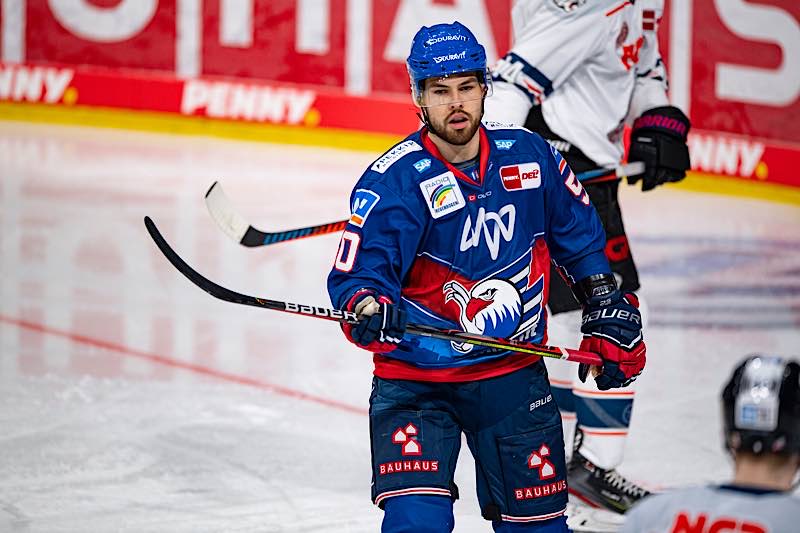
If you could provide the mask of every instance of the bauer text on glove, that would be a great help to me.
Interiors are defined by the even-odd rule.
[[[609,294],[588,298],[584,306],[581,330],[584,336],[580,349],[597,353],[603,358],[603,368],[595,377],[597,385],[600,390],[623,387],[631,383],[643,370],[646,360],[646,348],[643,338],[641,326],[641,315],[638,309],[638,300],[632,292],[624,294],[617,290]],[[583,364],[578,374],[584,381],[589,369]]]

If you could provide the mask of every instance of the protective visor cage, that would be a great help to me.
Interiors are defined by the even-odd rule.
[[[762,452],[779,453],[800,451],[800,367],[795,361],[787,361],[781,358],[756,355],[750,357],[738,367],[723,393],[724,418],[727,446],[732,449],[749,451],[757,454]]]
[[[481,99],[492,95],[492,82],[490,72],[487,68],[484,72],[467,72],[431,78],[426,89],[426,79],[421,80],[417,83],[412,83],[412,94],[417,107],[429,107],[458,104]],[[455,86],[441,82],[452,78],[462,78]],[[474,74],[476,79],[472,80],[469,74]]]
[[[416,104],[421,107],[459,103],[482,98],[491,94],[491,75],[488,69],[485,50],[468,28],[459,22],[448,24],[439,24],[429,27],[423,27],[414,35],[407,64],[413,98]],[[473,74],[477,77],[478,83],[469,87],[463,83],[453,84],[458,86],[452,88],[450,83],[442,85],[436,92],[426,89],[425,80],[443,80]],[[437,84],[430,82],[429,87]]]

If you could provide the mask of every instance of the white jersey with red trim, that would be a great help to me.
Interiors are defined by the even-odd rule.
[[[600,166],[616,166],[624,154],[622,135],[626,121],[631,121],[648,109],[668,104],[666,72],[659,54],[656,31],[663,9],[663,0],[516,0],[512,12],[515,44],[506,56],[497,63],[493,70],[494,94],[486,100],[486,120],[522,126],[532,106],[541,105],[545,122],[552,131],[575,146]]]
[[[788,493],[727,485],[684,489],[649,497],[626,513],[621,533],[634,533],[710,532],[715,531],[761,533],[793,533],[798,531],[800,522],[800,500]]]

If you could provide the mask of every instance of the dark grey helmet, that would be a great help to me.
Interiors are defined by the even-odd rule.
[[[800,364],[796,361],[774,356],[750,355],[738,366],[723,391],[722,398],[726,447],[733,451],[748,451],[756,454],[767,453],[783,454],[800,453]]]

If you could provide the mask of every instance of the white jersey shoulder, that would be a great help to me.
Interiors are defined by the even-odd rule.
[[[666,74],[658,52],[657,31],[663,2],[659,0],[638,1],[616,0],[530,0],[515,2],[512,12],[515,42],[508,54],[497,62],[493,70],[494,94],[486,101],[486,120],[523,124],[532,106],[540,105],[545,122],[553,132],[581,150],[600,166],[615,166],[623,156],[622,135],[631,110],[636,112],[666,104]]]

